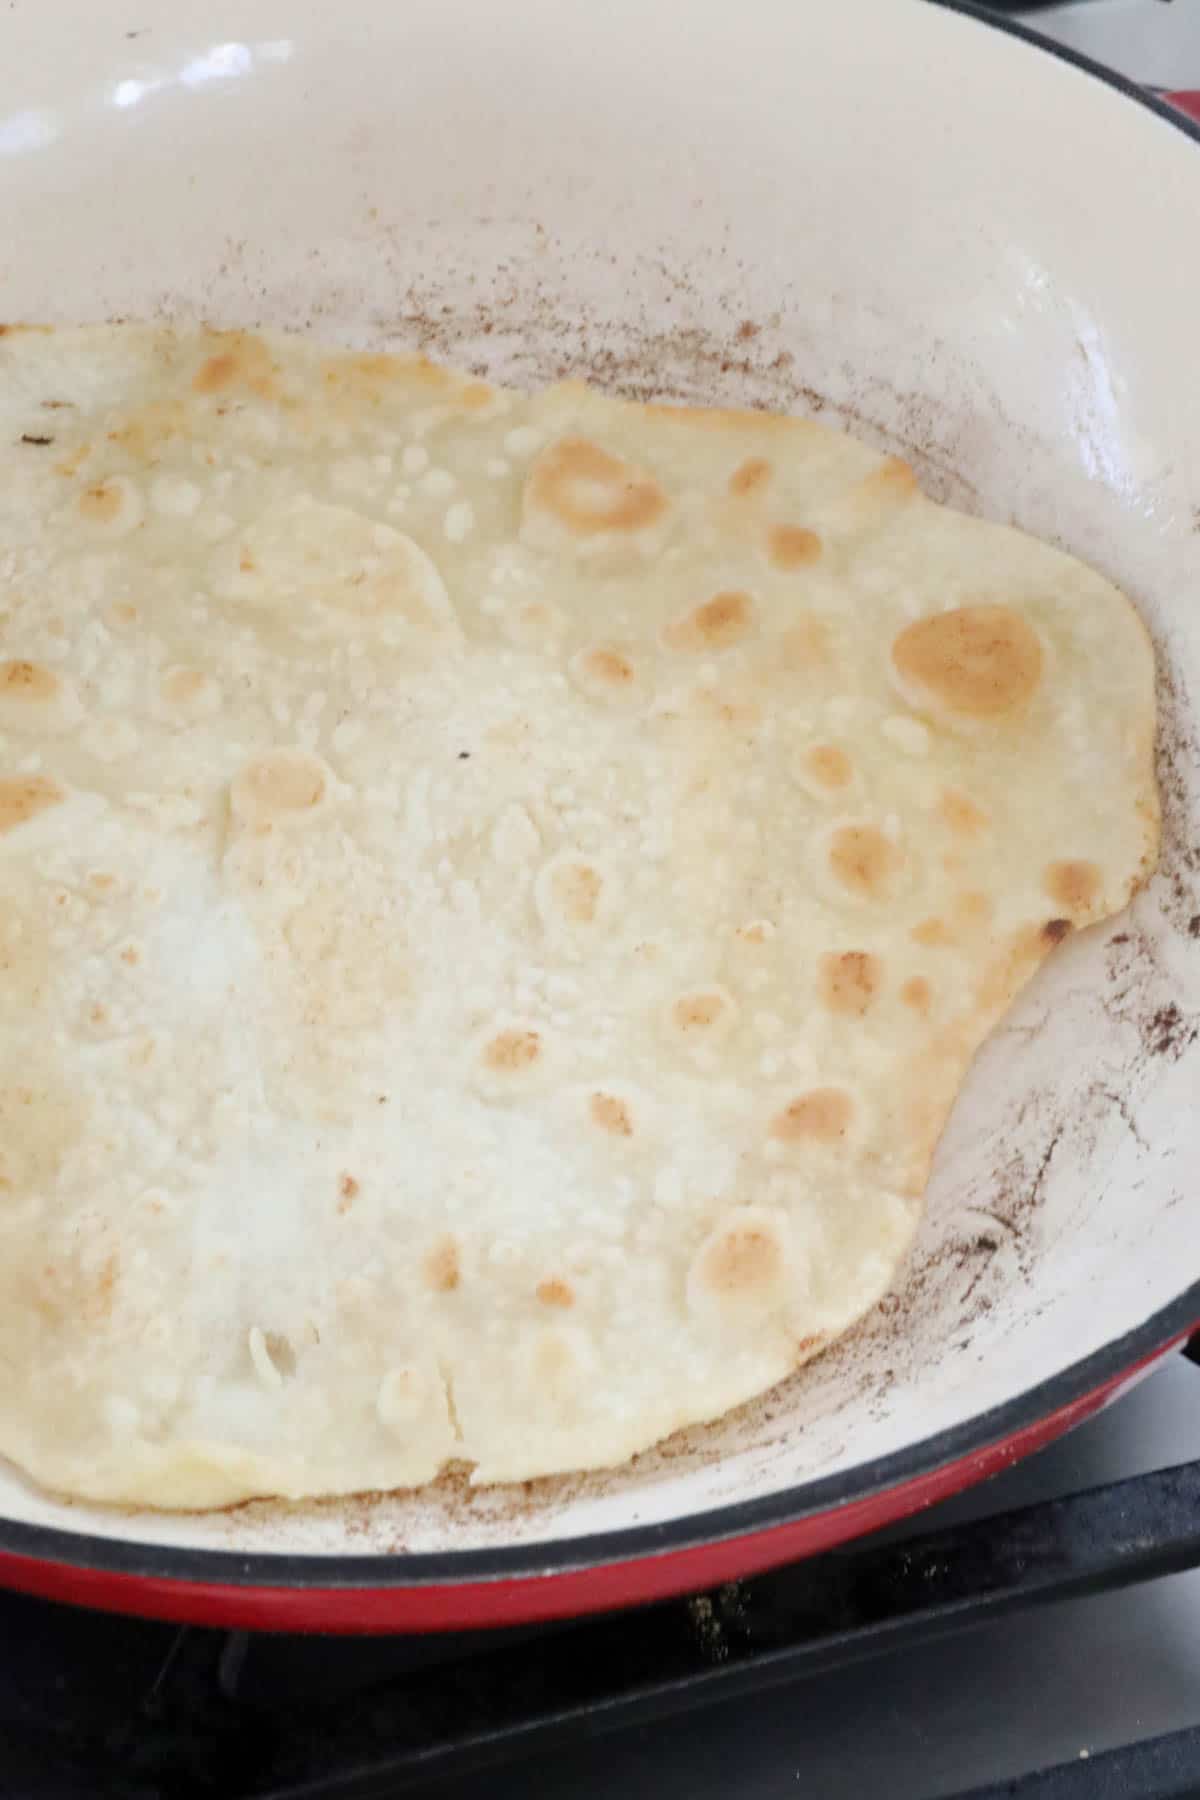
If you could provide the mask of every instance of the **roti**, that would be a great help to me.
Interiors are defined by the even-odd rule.
[[[1157,857],[1152,650],[1134,609],[1105,579],[1054,548],[929,502],[906,464],[803,419],[624,403],[571,383],[528,397],[411,358],[332,352],[298,339],[127,328],[4,332],[0,375],[0,1450],[44,1485],[93,1500],[185,1508],[425,1484],[455,1460],[485,1484],[611,1464],[761,1393],[844,1333],[887,1289],[917,1228],[932,1152],[973,1052],[1056,943],[1125,906]]]

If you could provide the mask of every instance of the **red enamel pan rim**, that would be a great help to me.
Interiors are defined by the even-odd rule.
[[[625,1607],[760,1572],[784,1562],[818,1554],[960,1492],[1041,1448],[1092,1415],[1200,1324],[1199,1283],[1144,1325],[1020,1396],[960,1426],[896,1453],[804,1487],[663,1524],[515,1548],[419,1555],[301,1556],[199,1550],[100,1538],[6,1521],[0,1524],[0,1584],[61,1601],[209,1625],[340,1632],[429,1631],[501,1626]]]
[[[0,1519],[0,1582],[63,1599],[163,1616],[329,1629],[452,1628],[466,1624],[500,1624],[646,1600],[818,1552],[951,1494],[1042,1446],[1092,1413],[1130,1377],[1200,1323],[1199,1280],[1145,1323],[1011,1399],[958,1425],[885,1456],[799,1487],[665,1522],[518,1546],[409,1555],[298,1555],[164,1546]],[[1018,38],[1111,86],[1200,144],[1200,123],[1123,77],[1015,22],[989,15],[967,0],[932,0],[936,4]]]
[[[879,1492],[864,1493],[831,1510],[803,1515],[764,1531],[618,1561],[519,1577],[422,1585],[306,1586],[286,1581],[281,1585],[234,1586],[226,1582],[125,1574],[0,1554],[0,1581],[47,1599],[213,1627],[356,1634],[477,1630],[567,1618],[635,1606],[760,1573],[783,1563],[822,1554],[862,1534],[887,1526],[970,1487],[1040,1449],[1097,1412],[1173,1346],[1153,1351],[1131,1369],[992,1445]]]

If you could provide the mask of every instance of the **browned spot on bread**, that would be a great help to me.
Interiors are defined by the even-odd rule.
[[[589,1108],[591,1119],[600,1129],[611,1135],[627,1138],[632,1137],[634,1128],[630,1110],[626,1102],[615,1096],[604,1092],[596,1092],[590,1097]]]
[[[26,660],[11,660],[0,663],[0,696],[33,703],[44,703],[53,700],[59,691],[61,684],[56,674],[41,664]]]
[[[911,929],[910,936],[914,942],[929,948],[948,948],[956,942],[955,934],[945,920],[938,917],[930,917],[920,922]]]
[[[828,630],[823,621],[811,615],[803,615],[793,621],[780,637],[777,650],[772,652],[773,658],[777,655],[778,666],[789,673],[804,674],[821,667],[828,661]]]
[[[600,687],[606,687],[617,691],[631,689],[636,679],[636,668],[629,656],[622,651],[610,646],[596,646],[580,654],[577,662],[578,670],[586,679]]]
[[[6,833],[59,803],[65,798],[64,791],[50,778],[38,775],[0,778],[0,834]]]
[[[561,862],[553,869],[551,883],[554,901],[557,909],[570,923],[587,925],[595,922],[602,892],[603,884],[599,871],[591,865],[582,861]]]
[[[672,620],[662,631],[663,643],[672,650],[694,652],[723,650],[742,641],[753,631],[755,620],[753,600],[747,592],[733,590],[721,592]]]
[[[572,1307],[575,1299],[574,1291],[566,1280],[559,1278],[547,1278],[538,1283],[536,1290],[536,1298],[544,1305],[564,1309]]]
[[[844,789],[851,783],[853,776],[853,765],[845,752],[833,744],[818,744],[810,748],[806,753],[804,761],[806,770],[812,779],[823,788],[833,791]]]
[[[846,825],[832,832],[829,850],[829,864],[832,875],[848,891],[866,900],[880,900],[885,896],[901,866],[902,859],[895,845],[878,828],[868,825]]]
[[[222,391],[232,385],[237,378],[238,368],[237,358],[231,353],[225,352],[208,359],[194,376],[192,386],[195,392],[206,395]]]
[[[141,960],[141,954],[136,945],[128,944],[119,952],[120,960],[129,966],[137,966]]]
[[[482,409],[489,405],[494,397],[495,391],[487,382],[469,382],[456,396],[459,405],[465,409],[473,411]]]
[[[994,910],[992,901],[987,893],[977,890],[967,890],[957,896],[954,905],[955,917],[966,928],[976,928],[985,926],[991,921]]]
[[[900,998],[904,1004],[922,1015],[928,1014],[932,1004],[933,993],[930,982],[924,976],[914,976],[905,982],[900,989]]]
[[[916,495],[919,491],[919,482],[914,469],[903,458],[891,457],[863,481],[858,488],[859,494],[884,496],[894,499],[905,499]]]
[[[324,383],[333,390],[350,389],[356,403],[366,398],[377,402],[383,389],[403,378],[439,391],[452,387],[456,379],[449,370],[421,355],[409,356],[367,352],[353,355],[335,354],[323,362]]]
[[[118,445],[134,459],[147,463],[157,462],[160,450],[171,437],[184,435],[188,428],[187,414],[179,402],[171,400],[145,405],[131,416],[124,419],[107,433],[107,441]]]
[[[784,1265],[784,1252],[777,1228],[748,1209],[745,1217],[732,1216],[702,1245],[693,1265],[692,1277],[700,1291],[720,1299],[751,1300],[768,1297],[779,1281]]]
[[[431,1249],[425,1260],[425,1277],[428,1284],[434,1291],[444,1293],[452,1292],[459,1287],[461,1278],[460,1252],[457,1242],[452,1236],[446,1236]]]
[[[1031,700],[1041,680],[1044,658],[1038,635],[1017,610],[1001,605],[978,605],[932,615],[907,626],[892,643],[892,661],[901,681],[929,703],[965,718],[991,721],[1021,710]]]
[[[406,379],[415,380],[434,390],[443,390],[454,382],[455,378],[448,369],[422,355],[404,356],[368,353],[352,359],[351,364],[355,371],[370,380],[393,380],[403,375]]]
[[[266,823],[275,817],[302,814],[316,808],[325,796],[327,784],[324,766],[306,751],[281,750],[268,753],[245,766],[234,779],[231,788],[231,800],[235,814],[250,823]]]
[[[770,528],[767,535],[767,558],[776,569],[788,571],[810,564],[818,560],[822,552],[821,538],[814,532],[802,527],[780,523]]]
[[[843,1140],[853,1119],[854,1105],[852,1098],[845,1090],[834,1087],[823,1087],[810,1090],[796,1097],[775,1117],[770,1128],[771,1136],[787,1143],[805,1143],[832,1144]]]
[[[734,935],[739,942],[746,945],[756,947],[760,946],[767,942],[773,932],[766,921],[756,920],[736,928]]]
[[[560,1405],[571,1395],[578,1372],[578,1358],[575,1348],[562,1333],[552,1328],[546,1328],[538,1334],[532,1359],[531,1374],[534,1385],[547,1402]]]
[[[731,1021],[732,1005],[729,997],[719,989],[707,990],[696,990],[680,996],[673,1003],[670,1010],[671,1023],[681,1034],[689,1036],[702,1036]]]
[[[137,608],[128,602],[115,602],[108,610],[107,618],[110,623],[121,626],[125,626],[135,623],[138,617]]]
[[[170,670],[162,677],[161,692],[163,700],[170,705],[185,710],[194,709],[211,698],[219,702],[219,691],[211,676],[199,669],[187,667],[179,667]]]
[[[729,478],[727,491],[736,498],[743,498],[758,492],[768,484],[771,476],[771,465],[766,459],[759,457],[751,457],[742,462]]]
[[[529,601],[522,605],[513,616],[511,630],[518,640],[547,646],[555,639],[561,627],[562,617],[552,603],[541,601]]]
[[[122,489],[113,481],[101,481],[91,485],[82,492],[78,500],[78,509],[82,517],[93,523],[110,524],[119,517],[124,501]]]
[[[500,1075],[521,1073],[532,1068],[543,1054],[540,1035],[534,1030],[527,1028],[509,1028],[499,1033],[488,1042],[483,1051],[483,1061],[486,1068]]]
[[[350,366],[355,373],[369,382],[393,382],[406,366],[402,358],[376,353],[362,353],[350,359]]]
[[[338,1187],[341,1198],[348,1203],[352,1202],[360,1192],[360,1184],[356,1178],[351,1175],[343,1173],[339,1179]]]
[[[947,788],[942,790],[938,805],[940,816],[947,827],[959,837],[979,837],[987,828],[989,823],[988,814],[960,789]]]
[[[1065,912],[1072,915],[1086,913],[1100,896],[1103,874],[1095,863],[1079,860],[1065,860],[1050,864],[1044,874],[1044,891]]]
[[[525,509],[548,513],[576,537],[584,537],[610,532],[630,534],[642,531],[660,519],[667,509],[667,499],[661,487],[649,476],[586,439],[568,436],[546,448],[534,462],[525,490]]]
[[[818,993],[823,1004],[833,1013],[847,1017],[861,1017],[867,1012],[881,989],[883,978],[883,966],[879,958],[872,953],[861,951],[828,952],[821,958],[818,975]]]
[[[220,335],[221,348],[206,359],[194,376],[191,384],[194,392],[203,396],[222,395],[236,385],[244,386],[260,398],[274,400],[280,398],[275,376],[276,368],[266,344],[251,332],[231,332]]]
[[[186,702],[202,690],[207,678],[204,672],[196,669],[181,668],[172,671],[163,678],[162,689],[164,698],[174,702]]]
[[[1042,926],[1042,936],[1052,945],[1056,945],[1065,939],[1073,928],[1070,920],[1062,918],[1056,918],[1048,921]]]

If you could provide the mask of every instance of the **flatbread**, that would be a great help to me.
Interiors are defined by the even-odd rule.
[[[905,464],[804,420],[624,404],[572,383],[526,398],[412,359],[332,353],[297,339],[112,328],[0,336],[0,1449],[45,1485],[95,1500],[185,1507],[424,1484],[456,1458],[485,1483],[618,1463],[682,1425],[722,1415],[821,1350],[883,1295],[914,1234],[933,1147],[974,1049],[1060,937],[1124,907],[1157,855],[1152,651],[1131,605],[1094,571],[1022,534],[932,505]]]

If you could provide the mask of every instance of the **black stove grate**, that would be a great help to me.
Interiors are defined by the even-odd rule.
[[[381,1800],[458,1775],[778,1684],[1048,1602],[1114,1589],[1200,1566],[1200,1462],[1193,1462],[1005,1513],[900,1539],[878,1539],[711,1592],[625,1614],[556,1626],[446,1637],[355,1640],[225,1633],[100,1617],[14,1596],[0,1598],[0,1626],[9,1652],[0,1665],[0,1794],[48,1800],[103,1794],[113,1800]],[[973,1793],[970,1800],[1070,1800],[1111,1794],[1157,1800],[1200,1791],[1199,1727]]]

